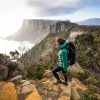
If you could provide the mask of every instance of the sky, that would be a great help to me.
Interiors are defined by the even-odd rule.
[[[66,20],[70,20],[74,22],[75,22],[90,18],[100,18],[100,0],[0,0],[0,37],[6,37],[12,34],[15,34],[20,28],[22,24],[24,18],[25,19],[55,19]]]

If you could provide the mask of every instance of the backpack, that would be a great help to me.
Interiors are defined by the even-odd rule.
[[[72,42],[68,42],[67,46],[66,47],[69,53],[68,54],[68,61],[70,66],[71,66],[76,63],[76,48],[74,43]]]

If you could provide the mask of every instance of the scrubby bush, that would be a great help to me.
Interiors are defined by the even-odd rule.
[[[95,89],[96,88],[92,85],[89,85],[87,86],[88,90],[89,93],[94,93]]]
[[[81,71],[83,72],[76,72],[72,75],[77,78],[84,83],[88,85],[92,85],[91,84],[96,86],[99,87],[100,87],[100,80],[97,80],[92,77],[91,74],[86,71]]]
[[[92,84],[96,84],[97,83],[96,79],[95,79],[91,76],[89,76],[86,80],[87,83]]]
[[[86,83],[86,79],[90,76],[88,72],[84,71],[80,72],[76,72],[74,75],[74,77],[75,77],[82,81],[82,82]]]
[[[35,71],[35,78],[37,79],[41,79],[43,76],[44,72],[44,68],[41,66],[42,67],[37,67]]]
[[[33,78],[34,76],[34,72],[32,68],[28,68],[24,70],[26,71],[25,72],[23,76],[25,78]]]
[[[39,66],[37,67],[33,67],[27,68],[26,67],[25,72],[23,76],[24,78],[28,78],[37,79],[41,79],[43,77],[44,71],[44,67],[43,66]]]
[[[10,71],[13,71],[18,68],[18,64],[15,62],[10,62],[10,64],[9,62],[7,66]]]
[[[9,62],[7,66],[8,68],[8,77],[12,77],[12,76],[14,72],[14,71],[18,70],[18,64],[15,62],[11,62],[13,61]]]
[[[91,32],[93,33],[88,33],[80,35],[77,37],[76,36],[77,48],[78,54],[77,55],[77,59],[79,63],[82,67],[84,67],[89,70],[94,71],[100,72],[100,63],[99,65],[100,59],[100,48],[99,50],[100,44],[100,36],[98,32],[100,31],[98,30],[93,31],[96,33]]]
[[[97,96],[93,94],[89,93],[86,93],[81,95],[81,99],[79,100],[98,100]]]

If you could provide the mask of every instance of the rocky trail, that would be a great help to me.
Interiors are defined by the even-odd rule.
[[[55,85],[56,80],[53,76],[50,70],[48,70],[44,73],[44,77],[40,80],[23,80],[21,75],[17,76],[10,80],[10,82],[0,82],[0,100],[80,100],[80,93],[83,92],[87,91],[87,87],[80,81],[76,78],[72,78],[72,79],[68,81],[68,86],[67,86],[63,84],[59,84]],[[79,69],[80,71],[80,68],[76,67],[74,67],[70,72],[73,70],[74,71]],[[98,95],[98,100],[100,99],[100,95]],[[63,77],[62,78],[63,80]]]
[[[81,100],[80,99],[80,97],[75,87],[70,85],[72,84],[69,81],[68,86],[66,86],[62,84],[55,85],[54,82],[55,80],[53,76],[52,78],[48,79],[49,78],[45,78],[43,79],[38,81],[28,80],[22,80],[20,81],[20,85],[17,86],[16,84],[16,86],[12,83],[11,82],[5,83],[2,82],[0,85],[0,100],[72,100],[71,98],[73,98],[73,100]]]

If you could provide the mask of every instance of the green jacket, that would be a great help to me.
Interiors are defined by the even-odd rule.
[[[66,48],[67,42],[64,42],[63,45],[62,44],[59,48],[58,57],[58,62],[60,68],[61,66],[66,73],[68,66],[68,50]]]

